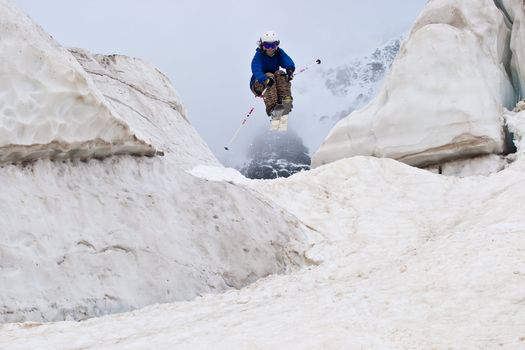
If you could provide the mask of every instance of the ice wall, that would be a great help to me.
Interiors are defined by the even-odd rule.
[[[495,3],[502,11],[507,20],[508,25],[512,32],[510,42],[510,49],[512,54],[510,68],[513,80],[513,82],[517,92],[517,96],[519,100],[525,99],[525,70],[522,66],[525,61],[525,32],[524,34],[525,14],[524,5],[522,0],[496,0]]]

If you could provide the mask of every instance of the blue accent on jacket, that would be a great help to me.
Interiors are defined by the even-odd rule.
[[[290,69],[294,71],[295,69],[295,65],[293,61],[285,52],[282,48],[278,48],[273,56],[268,56],[261,48],[257,48],[251,64],[252,76],[250,80],[250,88],[252,87],[256,80],[263,84],[267,79],[265,73],[272,73],[276,71],[281,67],[286,70]]]

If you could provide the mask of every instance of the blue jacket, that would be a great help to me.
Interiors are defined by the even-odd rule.
[[[264,83],[267,79],[265,73],[272,73],[276,71],[281,67],[286,70],[290,69],[295,71],[295,65],[292,59],[287,55],[283,49],[278,48],[273,56],[269,56],[262,51],[264,50],[257,48],[251,64],[252,76],[250,80],[250,88],[252,87],[256,80],[261,83]]]

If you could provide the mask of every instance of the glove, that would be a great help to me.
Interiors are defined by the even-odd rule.
[[[271,88],[274,84],[275,83],[274,79],[270,78],[268,78],[265,82],[265,84],[267,88]]]
[[[287,72],[288,80],[289,81],[291,81],[293,79],[294,75],[294,71],[291,69],[289,69],[285,72]]]

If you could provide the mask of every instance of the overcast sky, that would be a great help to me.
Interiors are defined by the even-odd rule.
[[[254,135],[253,125],[243,127],[237,151],[228,153],[223,148],[235,131],[251,106],[257,107],[253,118],[265,119],[263,101],[254,99],[249,89],[250,65],[259,35],[266,30],[275,30],[281,36],[281,46],[292,56],[298,69],[321,57],[324,65],[333,66],[343,63],[353,57],[368,53],[377,46],[408,31],[427,0],[285,0],[146,0],[12,0],[64,46],[85,48],[94,53],[109,54],[123,54],[141,58],[157,67],[169,77],[187,109],[190,120],[218,158],[226,164],[235,164],[231,157],[246,147],[245,141]],[[307,79],[306,73],[301,79]]]

